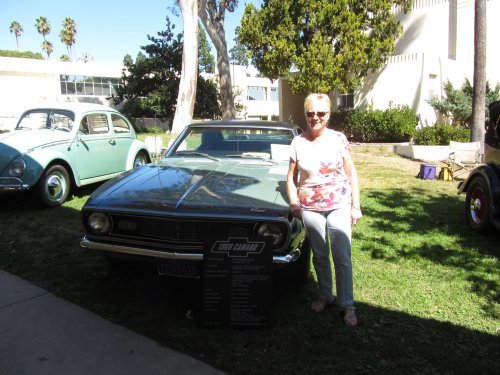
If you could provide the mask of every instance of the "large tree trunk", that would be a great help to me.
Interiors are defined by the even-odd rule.
[[[219,78],[222,113],[222,119],[233,119],[236,117],[230,71],[230,66],[224,27],[225,9],[221,8],[218,12],[215,0],[199,0],[199,15],[204,27],[212,41],[217,51],[217,66]]]
[[[486,0],[475,0],[475,27],[474,34],[475,38],[474,47],[474,66],[473,89],[472,118],[471,141],[480,141],[482,150],[484,146],[485,110],[486,82]]]
[[[183,33],[184,40],[182,62],[182,69],[179,86],[179,90],[175,114],[171,131],[177,134],[181,132],[192,120],[196,96],[198,69],[198,5],[197,0],[177,0],[182,14],[184,30]]]

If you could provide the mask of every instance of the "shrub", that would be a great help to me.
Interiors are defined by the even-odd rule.
[[[350,140],[361,142],[398,142],[407,141],[415,136],[418,119],[414,111],[407,106],[399,106],[397,107],[392,107],[386,110],[344,110],[338,111],[332,114],[330,122],[331,127],[343,132]]]
[[[22,51],[4,50],[0,50],[0,56],[7,57],[21,58],[34,59],[42,60],[44,59],[41,53],[37,53],[29,51]]]
[[[442,86],[446,95],[443,99],[432,99],[427,101],[435,110],[443,116],[451,119],[453,125],[470,128],[471,124],[472,114],[473,87],[467,78],[460,89],[455,89],[449,80]],[[491,102],[500,100],[500,84],[497,83],[494,88],[487,80],[486,85],[485,109],[486,117],[488,117],[488,107]]]
[[[418,145],[448,145],[450,141],[464,142],[468,142],[470,138],[470,130],[462,127],[457,127],[449,125],[437,124],[431,127],[427,127],[420,129],[416,132],[414,142]]]

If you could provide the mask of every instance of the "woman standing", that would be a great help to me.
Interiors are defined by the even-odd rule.
[[[331,105],[329,97],[325,94],[315,94],[308,95],[304,103],[304,107],[308,129],[292,141],[290,162],[287,183],[291,212],[296,217],[302,218],[313,252],[313,264],[318,278],[319,292],[318,298],[311,305],[312,311],[321,312],[328,305],[334,303],[344,312],[344,324],[353,327],[357,325],[357,319],[354,308],[351,250],[351,236],[352,228],[361,218],[359,186],[357,174],[351,155],[351,149],[344,134],[327,128]],[[335,270],[337,299],[332,295],[332,272],[330,264],[330,254],[331,252]]]

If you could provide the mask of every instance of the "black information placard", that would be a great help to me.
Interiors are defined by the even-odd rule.
[[[202,318],[205,326],[225,326],[246,328],[255,327],[269,327],[272,296],[272,250],[268,242],[259,239],[243,237],[232,237],[225,239],[212,239],[206,243],[203,262],[202,297]]]

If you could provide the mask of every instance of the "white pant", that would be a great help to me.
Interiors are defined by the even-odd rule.
[[[354,306],[353,287],[352,265],[351,256],[351,235],[352,231],[351,216],[351,207],[347,204],[346,206],[332,211],[320,212],[322,211],[312,211],[302,210],[302,217],[308,236],[313,253],[313,263],[316,271],[319,287],[319,297],[329,302],[335,299],[332,294],[332,272],[330,260],[330,252],[331,252],[335,270],[337,298],[336,302],[339,307],[343,309]]]

